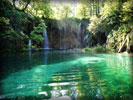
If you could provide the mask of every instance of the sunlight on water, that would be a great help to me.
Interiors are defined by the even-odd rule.
[[[40,99],[45,98],[49,99],[52,98],[58,98],[63,96],[67,96],[72,99],[77,100],[88,100],[87,98],[92,99],[90,100],[97,99],[117,99],[115,100],[120,99],[124,100],[125,99],[129,99],[129,100],[133,97],[132,95],[133,91],[133,87],[132,82],[133,84],[132,63],[133,57],[124,56],[118,55],[101,54],[97,54],[94,56],[88,54],[88,56],[82,56],[78,54],[80,56],[77,59],[69,61],[65,61],[46,65],[40,65],[34,66],[30,69],[21,70],[16,72],[12,73],[5,78],[1,80],[1,83],[2,91],[0,95],[0,99],[5,98],[23,97],[36,96]]]
[[[4,92],[3,90],[3,92],[8,94],[9,92],[9,96],[18,96],[25,95],[38,94],[39,90],[39,88],[43,86],[44,83],[48,82],[50,77],[52,77],[52,75],[56,72],[65,70],[71,67],[74,67],[83,66],[90,63],[93,63],[93,59],[94,61],[97,60],[102,60],[102,59],[94,57],[90,58],[84,57],[73,61],[63,62],[55,64],[47,65],[41,65],[33,67],[31,70],[25,70],[11,74],[9,77],[3,80],[2,79],[3,87]],[[69,86],[69,83],[63,83],[65,84],[58,83],[58,85],[66,85],[68,84]],[[56,83],[51,83],[53,84],[49,84],[49,86],[53,85],[54,87]],[[28,80],[27,78],[28,76]],[[22,92],[19,92],[20,91]]]

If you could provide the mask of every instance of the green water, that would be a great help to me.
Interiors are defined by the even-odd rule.
[[[20,54],[4,56],[0,57],[1,64],[0,77],[0,99],[15,99],[24,100],[22,99],[30,100],[34,99],[35,100],[39,100],[37,99],[44,100],[100,100],[132,100],[133,98],[133,56],[128,55],[112,54],[102,54],[84,53],[71,51],[46,51],[42,52],[32,52]]]

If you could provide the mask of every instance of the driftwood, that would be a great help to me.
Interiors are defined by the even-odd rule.
[[[127,37],[124,42],[120,48],[118,52],[119,54],[121,52],[127,40]]]

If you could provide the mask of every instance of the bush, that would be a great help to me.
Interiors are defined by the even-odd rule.
[[[106,52],[106,48],[102,46],[98,45],[92,49],[94,50],[92,51],[97,52]]]
[[[30,39],[36,43],[34,44],[38,44],[42,43],[43,39],[44,40],[42,36],[42,34],[45,30],[44,29],[46,26],[44,22],[44,20],[40,20],[39,24],[38,25],[33,27],[33,30],[30,35]]]
[[[85,48],[81,51],[87,52],[91,52],[100,53],[111,53],[115,52],[114,49],[110,48],[106,48],[105,46],[98,45],[92,48]]]
[[[90,48],[84,48],[83,51],[86,52],[92,52],[92,49]]]

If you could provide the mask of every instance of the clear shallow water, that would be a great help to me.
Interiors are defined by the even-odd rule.
[[[0,58],[1,60],[0,83],[0,99],[14,99],[12,98],[21,99],[25,99],[29,100],[36,99],[64,100],[132,100],[133,98],[133,56],[126,56],[118,54],[99,54],[85,53],[65,51],[46,51],[44,52],[32,52],[20,54],[4,56]]]

